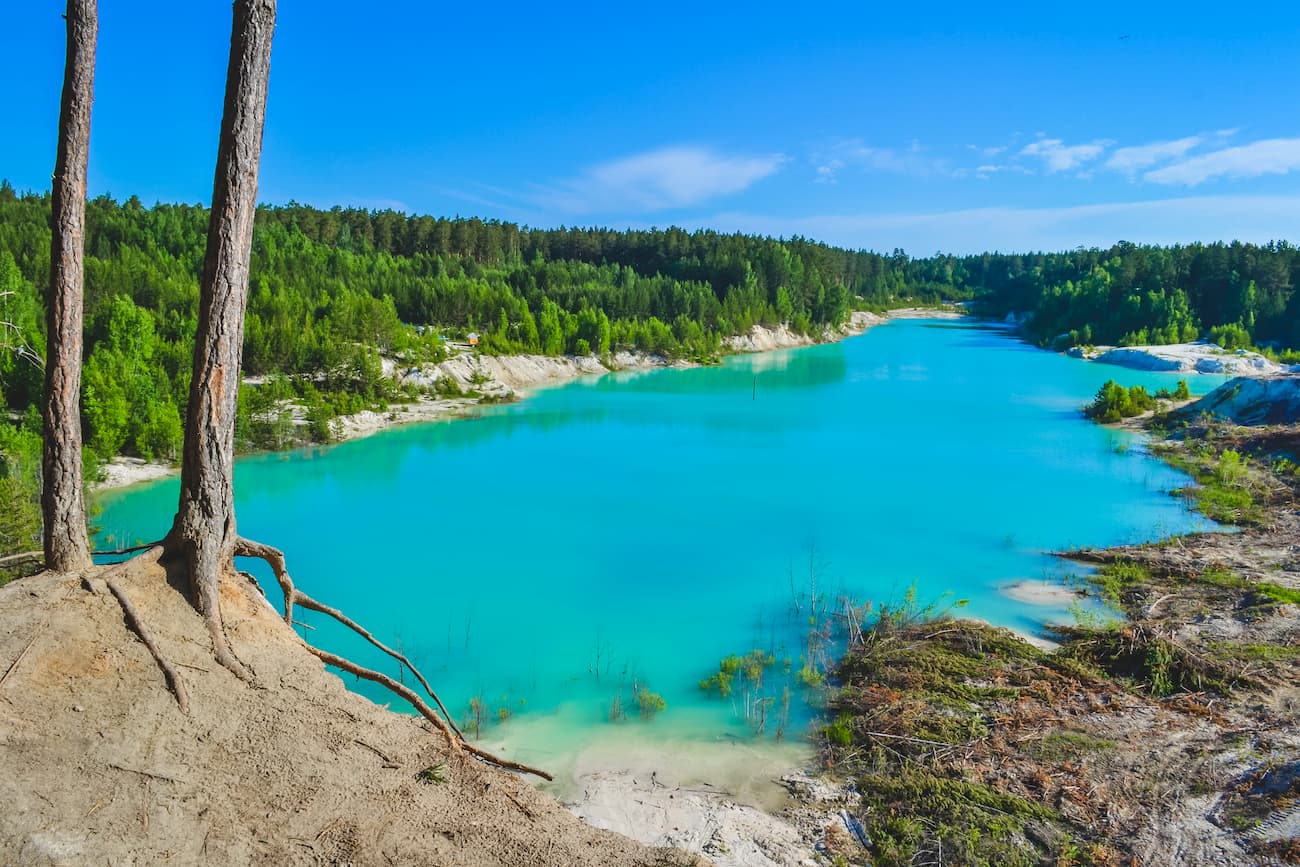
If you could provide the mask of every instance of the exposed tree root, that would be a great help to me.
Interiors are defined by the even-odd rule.
[[[215,660],[243,682],[252,683],[252,674],[235,655],[225,635],[220,607],[219,581],[201,581],[198,577],[206,572],[200,557],[211,552],[198,551],[184,542],[179,542],[183,548],[175,553],[182,556],[188,567],[192,599],[208,630]],[[218,575],[224,569],[223,565],[217,565]],[[184,548],[190,549],[186,554]]]
[[[168,686],[175,697],[182,713],[188,714],[188,697],[184,686],[177,673],[165,657],[145,625],[143,620],[122,588],[112,580],[107,580],[107,586],[120,605],[130,625],[153,656],[164,676]]]
[[[388,647],[377,639],[367,630],[339,610],[323,604],[297,589],[288,573],[283,552],[270,546],[240,537],[236,543],[236,556],[246,556],[264,560],[272,569],[281,588],[285,602],[285,619],[290,625],[294,625],[293,610],[296,605],[330,616],[357,633],[378,649],[397,660],[407,668],[419,682],[442,713],[448,725],[464,741],[464,736],[457,726],[453,718],[427,680],[411,661],[403,654]]]
[[[547,772],[524,764],[501,758],[466,741],[461,741],[461,745],[464,750],[494,765],[507,769],[530,774],[540,777],[548,781],[553,781],[553,776]]]
[[[499,757],[468,742],[428,682],[406,656],[384,645],[368,631],[337,609],[325,605],[296,589],[288,572],[283,552],[273,547],[240,537],[236,542],[235,555],[262,559],[270,566],[281,588],[285,602],[284,620],[293,626],[293,610],[296,605],[330,616],[359,634],[377,648],[405,665],[419,681],[441,712],[441,717],[411,689],[387,676],[315,647],[304,641],[304,645],[311,653],[330,665],[381,685],[405,699],[423,716],[436,726],[453,750],[467,752],[499,767],[539,776],[549,781],[554,777],[545,771]]]
[[[145,548],[137,549],[143,551],[139,556],[110,565],[93,578],[109,582],[121,576],[136,566],[155,563],[161,558],[164,550],[161,543],[156,542]],[[82,575],[82,586],[87,590],[93,593],[98,593],[97,587],[92,583],[92,575]]]
[[[330,665],[373,682],[379,683],[408,701],[423,716],[435,725],[444,736],[448,745],[458,751],[462,744],[461,739],[457,737],[440,715],[427,705],[413,690],[383,674],[360,666],[344,658],[312,646],[305,645],[311,653]]]
[[[207,601],[207,605],[201,605],[197,595],[203,591],[191,583],[191,591],[195,596],[194,601],[207,626],[213,645],[214,659],[242,681],[251,682],[251,675],[234,655],[224,635],[215,596]],[[94,578],[109,583],[128,570],[145,563],[156,563],[166,555],[166,539],[111,552],[94,552],[98,554],[117,554],[141,552],[136,556],[109,567]],[[82,577],[82,585],[91,592],[98,592],[89,574]],[[164,661],[159,657],[159,665],[165,667]]]
[[[411,689],[387,676],[355,664],[344,658],[304,643],[307,650],[327,664],[382,685],[408,701],[424,717],[434,724],[446,739],[448,746],[455,752],[467,752],[500,767],[538,776],[549,781],[553,780],[553,776],[547,772],[530,766],[504,759],[471,744],[454,733],[448,724]]]

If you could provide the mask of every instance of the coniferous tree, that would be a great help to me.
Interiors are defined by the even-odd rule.
[[[258,176],[276,9],[275,0],[236,0],[225,98],[204,267],[183,451],[180,502],[166,545],[168,553],[183,559],[188,569],[194,605],[205,618],[218,661],[243,679],[248,675],[230,649],[223,630],[219,599],[219,581],[232,568],[237,537],[233,493],[234,434]]]
[[[91,564],[85,516],[80,409],[83,309],[83,267],[88,154],[97,31],[97,0],[69,0],[67,7],[67,48],[55,170],[53,176],[49,296],[47,300],[47,346],[44,386],[42,493],[43,538],[46,567],[56,571],[80,571]]]

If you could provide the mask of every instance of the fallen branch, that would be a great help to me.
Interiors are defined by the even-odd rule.
[[[169,688],[175,697],[182,713],[188,714],[188,698],[184,686],[177,673],[164,656],[125,592],[114,581],[109,580],[106,585],[119,603],[131,627],[152,654],[163,673]]]
[[[455,734],[448,724],[411,689],[383,674],[360,666],[344,658],[304,643],[306,649],[327,664],[357,676],[380,684],[405,699],[424,717],[436,726],[443,735],[449,747],[455,752],[465,751],[498,766],[538,776],[549,781],[553,779],[552,775],[544,771],[498,757],[491,753],[474,746]]]
[[[42,551],[29,551],[0,557],[0,568],[5,568],[27,562],[31,562],[44,563],[44,555]]]
[[[1178,594],[1174,593],[1169,593],[1160,597],[1150,604],[1146,612],[1146,616],[1148,619],[1154,617],[1156,612],[1160,605],[1170,599],[1176,598]]]
[[[961,746],[960,744],[945,743],[926,739],[871,731],[863,733],[868,736],[925,744],[951,749]]]
[[[38,636],[43,632],[43,628],[33,633],[27,644],[19,655],[15,659],[6,670],[3,676],[0,676],[0,686],[2,686],[12,673],[19,666],[30,650]]]
[[[186,781],[162,774],[154,772],[133,768],[114,763],[111,763],[107,766],[121,771],[137,774],[148,778],[160,780],[177,784],[184,784]]]
[[[393,759],[385,753],[372,745],[359,739],[354,739],[353,742],[370,750],[386,762],[393,763]]]

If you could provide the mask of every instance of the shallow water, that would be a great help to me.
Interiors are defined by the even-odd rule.
[[[792,600],[808,594],[811,558],[819,596],[898,602],[912,584],[922,602],[968,600],[963,613],[1031,633],[1071,612],[1014,601],[998,591],[1009,580],[1059,577],[1074,569],[1044,552],[1075,546],[1136,542],[1209,526],[1167,493],[1187,479],[1130,447],[1131,435],[1094,426],[1076,412],[1106,379],[1171,389],[1178,377],[1093,364],[1031,349],[999,331],[962,322],[895,321],[838,344],[727,359],[721,367],[609,375],[539,392],[520,404],[485,409],[472,419],[405,427],[334,447],[246,458],[235,471],[240,532],[285,549],[295,581],[308,593],[345,611],[414,659],[457,714],[477,695],[486,707],[485,737],[505,741],[513,755],[565,762],[592,737],[607,743],[612,732],[656,742],[726,740],[749,735],[731,703],[708,697],[697,686],[725,655],[762,647],[797,668],[808,608],[794,615]],[[179,487],[175,479],[106,494],[102,536],[119,542],[159,537],[169,525]],[[361,641],[305,611],[310,640],[396,676],[396,668]],[[615,693],[631,708],[633,682],[663,695],[668,707],[654,722],[607,720]],[[277,605],[274,583],[259,564],[249,563]],[[359,683],[353,687],[384,704],[390,694]],[[1222,380],[1203,376],[1188,380],[1201,393]]]

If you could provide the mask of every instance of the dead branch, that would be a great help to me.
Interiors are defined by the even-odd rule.
[[[536,814],[523,805],[522,803],[509,792],[503,792],[504,796],[518,808],[528,819],[536,819]]]
[[[154,772],[133,768],[113,763],[111,763],[107,766],[114,769],[143,776],[149,778],[177,784],[184,784],[186,781],[162,774]]]
[[[897,735],[872,731],[863,733],[868,736],[925,744],[950,749],[961,745],[913,737],[909,736]]]
[[[553,776],[547,772],[525,765],[507,760],[474,746],[455,734],[448,724],[411,689],[387,676],[357,665],[346,659],[304,643],[306,649],[327,664],[384,686],[406,700],[424,717],[436,726],[446,739],[449,747],[456,752],[467,752],[497,766],[538,776],[549,781],[553,780]]]
[[[6,670],[3,676],[0,676],[0,686],[2,686],[12,673],[19,666],[30,650],[36,639],[44,629],[35,631],[27,644],[19,655],[15,659]]]
[[[1146,613],[1146,618],[1153,618],[1159,606],[1168,600],[1177,597],[1178,594],[1174,593],[1167,593],[1157,599],[1148,606]]]
[[[39,353],[27,343],[23,336],[21,327],[8,319],[0,320],[0,350],[12,351],[16,356],[30,362],[39,370],[43,370],[46,363]],[[0,299],[15,295],[12,291],[0,292]]]
[[[182,713],[188,713],[188,697],[183,684],[175,670],[166,659],[125,592],[114,581],[110,580],[106,582],[109,590],[115,596],[127,618],[129,624],[152,654],[163,673],[169,688],[174,695]]]
[[[91,552],[95,556],[117,556],[134,553],[142,551],[146,551],[157,546],[162,546],[165,540],[157,540],[130,547],[110,550],[98,550]]]
[[[27,562],[34,562],[43,563],[44,559],[44,555],[42,551],[29,551],[10,555],[4,557],[0,557],[0,568],[5,568]]]
[[[370,744],[359,739],[354,739],[353,742],[373,752],[387,763],[392,764],[396,764],[392,758],[382,751]]]
[[[295,604],[331,617],[356,632],[377,648],[406,666],[417,679],[441,712],[447,723],[459,738],[465,739],[448,711],[425,677],[405,655],[388,647],[373,636],[370,632],[337,609],[319,602],[296,588],[288,572],[284,554],[279,549],[241,537],[236,542],[235,555],[261,559],[270,566],[281,588],[285,602],[285,620],[290,626],[294,625],[293,610]]]

